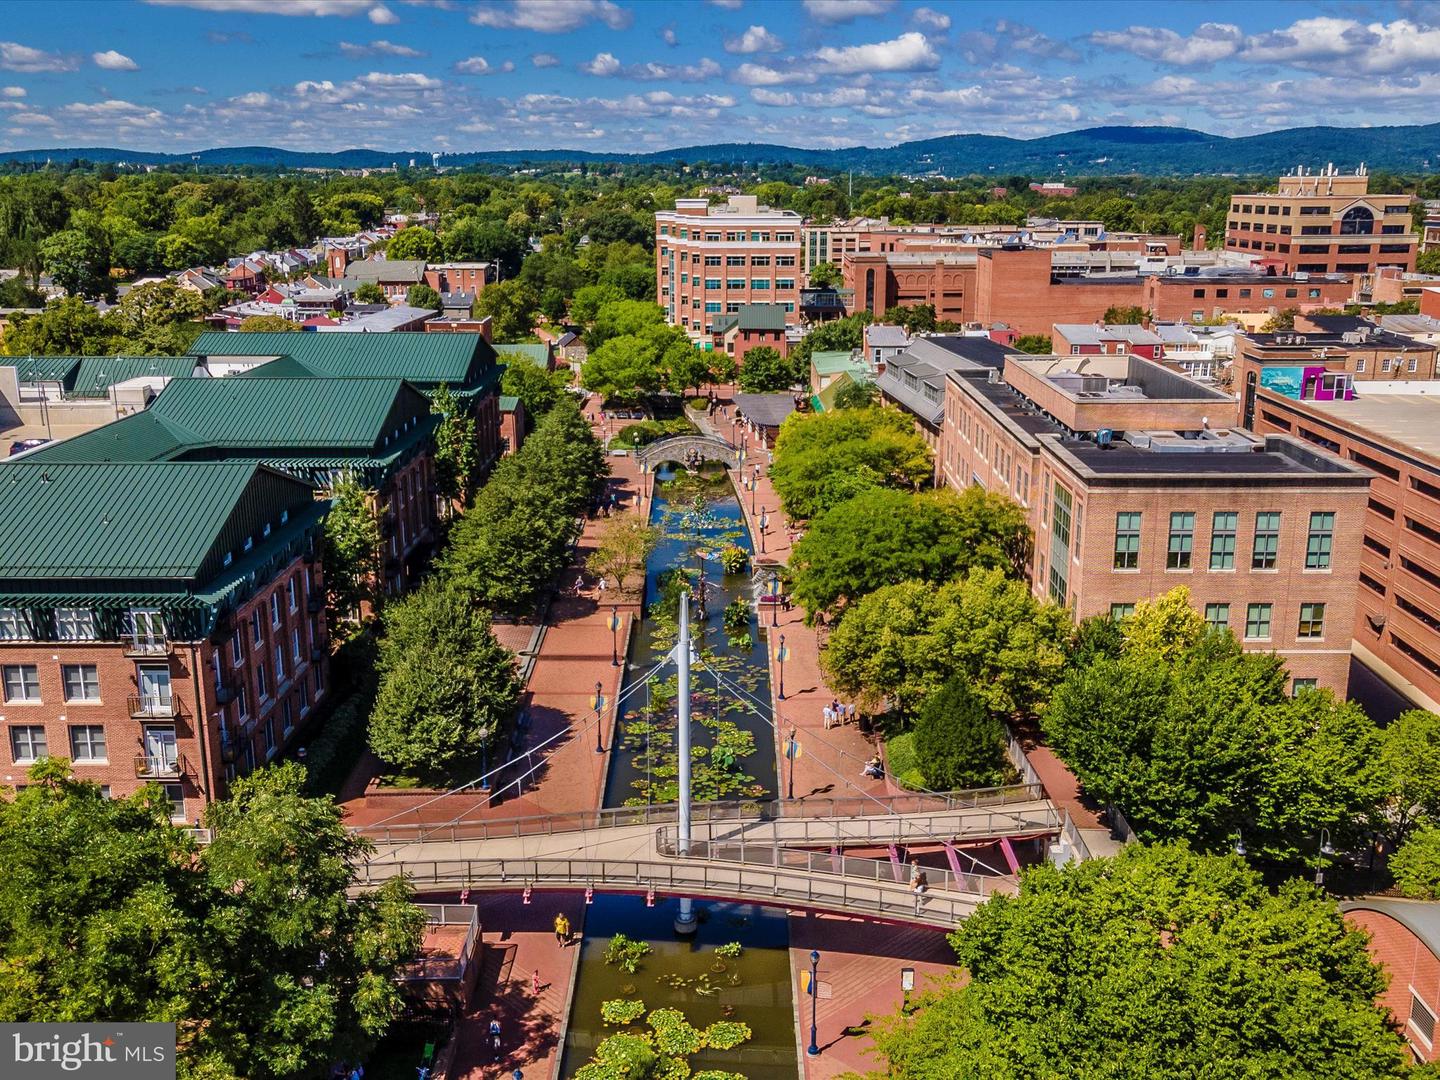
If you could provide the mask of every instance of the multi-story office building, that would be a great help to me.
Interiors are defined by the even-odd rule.
[[[28,766],[45,756],[68,757],[76,774],[121,797],[152,781],[164,787],[176,819],[194,823],[205,804],[224,795],[226,781],[269,761],[303,730],[309,713],[326,692],[328,643],[324,614],[320,532],[327,504],[314,499],[309,483],[253,461],[165,463],[21,462],[0,465],[6,512],[0,527],[0,782],[23,785]]]
[[[713,336],[717,320],[750,304],[779,304],[785,313],[786,325],[798,325],[802,252],[801,219],[795,212],[760,206],[754,196],[732,195],[724,206],[711,206],[707,199],[677,199],[675,211],[656,212],[656,257],[657,297],[671,324],[686,330],[696,342]]]
[[[1225,427],[1235,408],[1232,397],[1143,358],[1103,356],[1034,357],[1010,355],[1001,370],[959,369],[947,374],[939,459],[941,480],[956,489],[973,483],[1008,494],[1027,508],[1036,541],[1028,573],[1035,593],[1067,605],[1077,617],[1128,614],[1137,603],[1184,584],[1209,625],[1231,629],[1247,648],[1284,654],[1296,687],[1315,685],[1344,692],[1347,684],[1361,542],[1370,474],[1365,468],[1283,434],[1257,438]]]
[[[1363,467],[1372,473],[1358,564],[1360,586],[1353,629],[1353,655],[1412,705],[1440,712],[1440,382],[1360,382],[1349,395],[1316,396],[1300,400],[1269,385],[1258,388],[1254,424],[1257,434],[1281,433],[1304,439]]]
[[[1372,273],[1381,266],[1413,270],[1419,236],[1412,230],[1413,195],[1369,193],[1369,174],[1362,168],[1352,175],[1341,175],[1331,165],[1316,175],[1302,171],[1278,178],[1277,192],[1233,195],[1227,219],[1226,249],[1259,255],[1263,262],[1284,268],[1287,273]]]

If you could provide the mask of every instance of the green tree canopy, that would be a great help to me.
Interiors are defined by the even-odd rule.
[[[325,521],[324,554],[325,582],[328,592],[328,613],[332,622],[356,614],[363,602],[373,602],[377,595],[380,549],[382,540],[378,518],[374,508],[374,493],[369,491],[352,475],[346,475],[334,484],[330,493],[331,507]]]
[[[403,229],[395,234],[388,242],[385,250],[386,258],[390,260],[412,260],[433,261],[442,255],[442,243],[431,230],[416,226]]]
[[[886,489],[873,489],[832,507],[813,519],[808,532],[795,544],[790,564],[793,594],[809,616],[853,602],[883,586],[911,580],[937,584],[962,575],[972,568],[998,568],[1014,574],[1030,541],[1024,511],[1004,497],[972,486],[960,494],[948,490],[918,495]]]
[[[355,863],[368,848],[345,828],[333,800],[304,798],[305,768],[292,762],[233,781],[230,797],[207,808],[205,822],[214,832],[213,843],[201,849],[170,821],[170,804],[156,785],[128,798],[106,799],[97,784],[72,779],[63,758],[34,765],[25,787],[0,805],[0,978],[0,1017],[9,1022],[171,1021],[177,1023],[179,1075],[187,1080],[248,1080],[312,1074],[341,1059],[362,1059],[401,1009],[396,969],[418,951],[425,920],[403,879],[395,879],[378,891],[351,897]]]
[[[388,304],[388,299],[382,287],[377,282],[367,281],[359,284],[354,291],[353,298],[357,303],[366,304]]]
[[[427,779],[450,779],[458,776],[457,770],[479,759],[481,748],[495,744],[512,717],[521,691],[514,655],[494,638],[489,614],[475,605],[467,591],[452,579],[431,579],[410,595],[388,606],[384,618],[386,634],[380,641],[380,683],[369,726],[369,745],[378,757],[409,775]]]
[[[808,275],[809,285],[814,288],[839,288],[843,283],[843,276],[839,268],[832,262],[818,263],[811,269]]]
[[[586,345],[592,350],[615,338],[623,336],[644,335],[652,328],[663,326],[665,322],[664,310],[653,302],[623,299],[602,304],[598,307],[593,321],[585,333]]]
[[[1440,900],[1440,827],[1427,825],[1412,832],[1390,857],[1389,866],[1397,887],[1404,895],[1415,899]]]
[[[1017,337],[1013,347],[1020,352],[1036,355],[1047,355],[1053,353],[1053,344],[1051,336],[1046,334],[1028,334]]]
[[[1137,324],[1143,323],[1149,317],[1149,313],[1142,307],[1135,305],[1127,306],[1112,306],[1106,309],[1102,317],[1102,322],[1108,325]]]
[[[431,410],[442,418],[435,434],[436,491],[445,499],[468,503],[480,465],[474,418],[462,405],[446,384],[441,383],[432,397]]]
[[[636,333],[607,338],[602,345],[590,351],[581,371],[582,387],[619,402],[636,402],[659,391],[664,375],[662,361],[670,348],[677,346],[693,349],[678,329],[653,322]]]
[[[71,297],[96,298],[112,294],[113,287],[109,277],[110,255],[107,239],[103,231],[97,228],[72,228],[53,233],[40,243],[39,252],[45,268],[57,283]]]
[[[952,790],[1000,785],[1006,778],[1006,729],[1002,721],[988,709],[967,678],[958,676],[947,682],[924,703],[915,724],[915,749],[919,765],[928,787],[934,790]]]
[[[833,399],[834,410],[843,410],[866,409],[878,406],[881,400],[878,386],[868,379],[854,380],[850,379],[836,392]]]
[[[1008,577],[1000,569],[976,569],[960,580],[940,585],[914,581],[880,587],[846,609],[821,657],[832,688],[876,708],[888,700],[905,716],[911,716],[951,678],[965,676],[990,711],[1000,716],[1027,715],[1042,707],[1065,670],[1065,646],[1071,632],[1068,614],[1061,606],[1036,600],[1025,582]]]
[[[426,309],[437,312],[441,310],[443,305],[440,295],[434,288],[427,284],[418,283],[409,287],[406,296],[406,304],[411,307]]]
[[[802,381],[798,376],[798,368],[775,348],[768,346],[759,346],[746,351],[740,364],[738,373],[739,387],[742,391],[752,393],[764,393],[785,391]]]
[[[1401,843],[1416,826],[1440,826],[1440,717],[1426,710],[1406,710],[1382,732],[1381,762],[1390,794],[1376,824],[1395,843]]]
[[[546,414],[565,392],[571,378],[568,370],[550,371],[542,367],[519,358],[515,358],[507,364],[501,380],[501,394],[518,397],[523,404],[526,414],[533,424]]]
[[[898,325],[911,335],[934,332],[937,328],[936,314],[934,304],[920,304],[918,305],[897,305],[886,310],[882,319],[884,323]]]
[[[528,337],[532,334],[539,305],[539,296],[533,286],[519,278],[486,285],[476,299],[473,310],[477,317],[490,317],[492,321],[492,335],[495,341],[514,342]]]
[[[263,314],[249,316],[242,320],[239,327],[239,332],[298,332],[302,330],[299,324],[280,315]]]
[[[1118,856],[1057,871],[1045,863],[1024,873],[1019,897],[995,896],[950,935],[963,971],[918,998],[913,1015],[883,1020],[872,1038],[885,1067],[880,1074],[895,1080],[978,1080],[996,1077],[1144,1077],[1149,1080],[1239,1077],[1261,1080],[1325,1077],[1335,1080],[1396,1080],[1407,1075],[1405,1045],[1375,1001],[1386,977],[1368,958],[1365,935],[1346,924],[1336,904],[1310,885],[1292,879],[1273,891],[1238,858],[1196,855],[1180,845],[1130,845]]]
[[[862,488],[887,485],[915,489],[932,475],[933,467],[930,451],[906,413],[877,407],[812,414],[794,413],[783,422],[777,440],[770,478],[786,512],[792,518],[807,519],[858,493],[857,481],[863,481]]]

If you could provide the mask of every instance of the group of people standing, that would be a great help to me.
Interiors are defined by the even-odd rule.
[[[832,702],[824,707],[823,714],[825,731],[835,726],[844,724],[854,720],[856,715],[855,711],[856,707],[854,703],[841,703],[832,698]]]

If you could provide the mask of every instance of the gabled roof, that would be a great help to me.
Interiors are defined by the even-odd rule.
[[[495,350],[500,357],[507,362],[513,359],[521,359],[526,360],[541,368],[547,368],[550,360],[550,348],[544,344],[525,343],[509,344],[494,344]]]
[[[356,281],[380,281],[418,283],[422,281],[427,264],[425,260],[396,260],[380,259],[362,261],[349,264],[345,269],[345,278]]]
[[[5,364],[16,368],[18,382],[23,383],[57,383],[66,384],[83,357],[71,356],[24,356],[4,359]]]
[[[31,451],[25,460],[44,463],[109,462],[148,462],[169,460],[181,451],[186,443],[195,440],[194,433],[178,428],[146,409],[70,438],[52,442]]]
[[[239,551],[245,536],[254,536],[262,521],[278,521],[281,511],[312,503],[309,485],[254,462],[186,463],[46,463],[22,461],[0,465],[0,499],[8,511],[0,517],[0,580],[157,578],[200,580],[218,571],[224,551]]]
[[[166,356],[146,357],[106,356],[82,358],[73,376],[69,392],[81,396],[102,396],[114,384],[136,378],[151,377],[188,380],[193,374],[198,362],[193,356],[170,357]]]
[[[289,357],[298,363],[270,371],[271,365],[262,365],[245,372],[241,377],[299,374],[329,377],[380,377],[403,378],[428,391],[443,381],[456,391],[478,389],[494,377],[495,351],[478,333],[432,333],[399,331],[387,333],[336,332],[265,332],[249,333],[213,331],[200,334],[190,352],[203,357]]]

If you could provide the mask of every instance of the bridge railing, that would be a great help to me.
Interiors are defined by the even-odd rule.
[[[656,849],[660,855],[685,860],[703,860],[740,864],[747,868],[758,867],[789,870],[806,875],[832,875],[852,881],[868,881],[908,889],[912,888],[912,867],[904,863],[797,849],[775,842],[759,842],[742,837],[733,841],[690,840],[687,854],[681,854],[676,829],[663,827],[657,830]],[[1014,879],[973,874],[960,876],[950,870],[928,866],[922,867],[927,889],[972,896],[977,903],[997,891],[1014,892],[1016,887]]]
[[[411,859],[365,863],[356,867],[360,887],[375,886],[403,872],[421,889],[461,890],[576,889],[591,887],[600,890],[711,897],[749,902],[864,915],[887,920],[949,928],[970,915],[984,898],[982,893],[932,889],[916,896],[906,884],[827,873],[809,873],[793,866],[773,867],[696,859],[632,860],[576,858],[572,859],[450,860]]]
[[[712,821],[699,823],[695,829],[702,839],[725,843],[743,837],[788,844],[835,845],[878,844],[985,838],[1032,833],[1038,835],[1059,833],[1062,823],[1060,812],[1050,803],[1038,801],[1011,809],[978,807],[941,812],[879,817],[864,817],[749,819],[736,822]]]
[[[1046,798],[1040,784],[1016,784],[932,794],[832,797],[789,800],[751,800],[700,802],[692,804],[692,820],[697,823],[806,818],[849,818],[950,811],[1031,802]],[[357,826],[351,832],[382,844],[434,841],[482,840],[495,838],[544,835],[593,829],[674,823],[678,820],[678,804],[668,803],[543,815],[414,823],[397,822]]]

